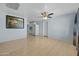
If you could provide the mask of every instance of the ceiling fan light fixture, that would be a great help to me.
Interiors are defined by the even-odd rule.
[[[42,12],[41,14],[41,18],[42,16],[43,20],[47,20],[49,18],[53,18],[50,16],[54,14],[55,13],[51,13],[47,14],[49,13],[45,11],[46,12]]]
[[[44,20],[47,20],[49,18],[47,17],[43,17]]]

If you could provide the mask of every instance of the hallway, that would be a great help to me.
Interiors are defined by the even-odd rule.
[[[0,43],[0,55],[7,55],[11,56],[9,55],[16,56],[21,56],[19,55],[24,56],[35,56],[33,55],[38,56],[64,56],[62,55],[67,56],[73,56],[77,55],[76,47],[75,47],[71,44],[66,43],[68,42],[59,41],[61,40],[51,39],[46,37],[32,36],[28,36],[26,40],[26,38],[22,39],[21,39],[10,41],[4,43]]]

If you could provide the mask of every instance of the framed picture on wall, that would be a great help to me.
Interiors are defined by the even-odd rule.
[[[24,29],[24,19],[19,17],[12,16],[8,15],[6,15],[6,28],[11,29]]]

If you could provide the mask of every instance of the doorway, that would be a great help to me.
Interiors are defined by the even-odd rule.
[[[33,22],[29,22],[27,25],[27,32],[28,34],[26,35],[30,35],[35,36],[39,35],[39,25],[35,22],[31,21]]]

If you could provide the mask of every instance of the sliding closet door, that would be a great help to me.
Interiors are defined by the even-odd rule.
[[[77,24],[77,15],[76,13],[74,23],[73,34],[73,45],[76,46],[77,45],[77,41],[76,43],[77,40],[77,36],[78,38],[77,33],[77,27],[78,29]]]
[[[77,54],[79,57],[79,9],[78,7],[77,16],[77,37],[76,42],[77,50]]]

